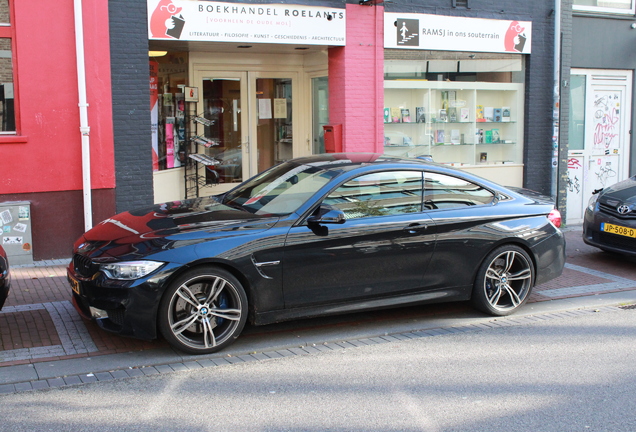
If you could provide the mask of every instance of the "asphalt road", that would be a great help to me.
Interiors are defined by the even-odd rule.
[[[636,331],[636,310],[611,308],[600,312],[510,326],[407,340],[238,364],[0,396],[0,431],[109,431],[118,429],[129,431],[408,431],[636,431]]]

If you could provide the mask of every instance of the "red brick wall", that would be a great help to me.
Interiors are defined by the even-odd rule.
[[[329,73],[330,123],[343,125],[343,151],[360,151],[383,152],[383,16],[384,8],[380,6],[363,6],[356,4],[347,4],[347,42],[345,47],[330,48],[329,53]]]

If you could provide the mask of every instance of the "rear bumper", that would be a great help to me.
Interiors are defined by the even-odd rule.
[[[555,231],[552,235],[537,245],[533,248],[537,262],[537,277],[535,283],[537,285],[544,283],[558,277],[562,274],[566,258],[566,243],[564,234],[558,229],[553,227]]]

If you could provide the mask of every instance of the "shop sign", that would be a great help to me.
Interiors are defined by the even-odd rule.
[[[147,0],[149,23],[149,40],[172,40],[285,44],[308,45],[331,45],[344,46],[346,41],[346,14],[344,8],[333,8],[313,6],[282,4],[231,3],[208,1],[174,0]]]
[[[394,48],[478,52],[517,53],[529,54],[531,50],[531,31],[532,23],[528,21],[504,20],[458,17],[424,14],[394,13],[384,13],[384,48]]]

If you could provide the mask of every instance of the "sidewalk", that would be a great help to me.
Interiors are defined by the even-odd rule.
[[[12,290],[0,315],[0,385],[18,382],[22,376],[29,380],[42,379],[44,365],[48,377],[62,376],[82,373],[163,364],[200,359],[175,352],[162,340],[148,342],[121,337],[105,332],[92,323],[82,321],[70,303],[70,289],[66,280],[67,260],[56,260],[12,268]],[[565,231],[567,242],[567,262],[562,277],[536,287],[527,305],[512,317],[526,316],[547,311],[592,307],[603,297],[602,303],[612,305],[636,303],[636,260],[605,253],[583,244],[580,227],[574,227]],[[378,332],[378,320],[386,320],[387,326],[381,329],[388,334],[468,323],[488,322],[494,319],[476,313],[461,303],[428,307],[424,312],[415,308],[401,311],[402,321],[389,312],[366,321],[363,314],[341,319],[349,324],[324,325],[320,328],[311,325],[316,321],[303,321],[256,328],[249,328],[233,347],[215,356],[220,357],[289,346],[298,346],[301,337],[321,344],[331,337],[336,339],[370,337],[370,332]],[[82,359],[83,363],[73,362],[72,359]]]

